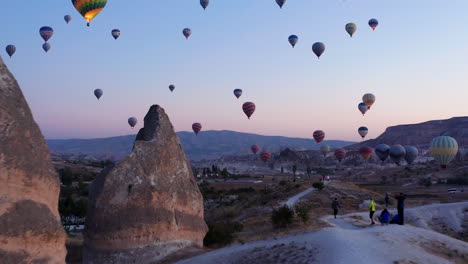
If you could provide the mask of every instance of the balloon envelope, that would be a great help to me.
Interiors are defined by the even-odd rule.
[[[373,104],[374,104],[376,99],[374,95],[370,93],[366,93],[368,94],[363,95],[363,98],[362,99],[364,103],[365,103],[369,110]]]
[[[119,29],[113,29],[111,33],[115,40],[117,40],[120,36],[121,33]]]
[[[253,114],[255,112],[256,108],[255,104],[251,102],[245,102],[242,107],[244,112],[248,118],[249,120],[250,118]]]
[[[54,32],[52,28],[47,26],[43,26],[45,27],[40,28],[39,32],[41,37],[42,37],[45,42],[46,42],[52,37]]]
[[[67,24],[69,24],[71,20],[72,19],[70,15],[66,15],[64,16],[64,20],[65,20]]]
[[[374,30],[375,30],[379,23],[377,19],[373,18],[371,19],[370,19],[368,23],[370,27]]]
[[[199,123],[193,123],[192,126],[192,128],[195,134],[198,135],[198,134],[201,130],[202,129],[202,125]]]
[[[390,146],[386,144],[380,144],[376,146],[375,151],[376,154],[382,162],[386,160],[388,157],[390,153]]]
[[[336,149],[335,151],[335,155],[336,159],[340,162],[343,160],[346,154],[346,151],[343,149]]]
[[[457,141],[453,138],[448,136],[441,136],[434,138],[431,142],[430,146],[430,150],[431,154],[435,160],[439,163],[442,168],[446,168],[448,165],[454,158],[457,154],[458,150],[458,145]]]
[[[404,158],[406,154],[405,148],[403,146],[399,145],[395,145],[390,148],[390,152],[389,155],[392,160],[398,165],[400,165],[400,163]]]
[[[172,93],[175,89],[175,86],[173,85],[169,85],[169,88]]]
[[[330,151],[330,146],[326,145],[322,145],[320,148],[320,150],[323,156],[327,156],[327,155]]]
[[[44,43],[42,46],[43,50],[46,52],[48,52],[50,50],[51,46],[49,43]]]
[[[358,108],[360,112],[364,115],[368,110],[368,108],[366,104],[362,102],[360,104],[359,102]]]
[[[186,38],[187,39],[189,38],[192,33],[192,32],[190,28],[186,28],[184,29],[183,30],[183,34]]]
[[[16,47],[13,45],[7,45],[5,49],[7,53],[10,57],[11,58],[14,54],[16,51]]]
[[[209,0],[200,0],[200,5],[204,8],[202,9],[206,9],[207,8],[209,4]]]
[[[358,130],[359,135],[363,138],[365,138],[365,137],[368,133],[368,128],[366,127],[360,127]]]
[[[347,25],[346,23],[345,29],[350,36],[351,38],[355,32],[356,32],[357,28],[356,24],[352,23],[348,23]]]
[[[285,4],[286,0],[276,0],[276,2],[279,6],[281,9],[284,4]]]
[[[259,151],[259,147],[256,145],[252,145],[251,147],[251,151],[255,154]]]
[[[261,160],[266,163],[267,162],[271,159],[271,153],[270,153],[266,151],[265,151],[261,153],[260,156]]]
[[[366,161],[372,156],[373,150],[372,148],[366,146],[362,146],[359,150],[360,155],[365,159],[363,160],[367,160]]]
[[[94,94],[98,100],[102,97],[103,93],[104,92],[100,89],[95,89],[94,92]]]
[[[317,42],[313,44],[312,49],[315,54],[319,59],[321,55],[322,55],[325,50],[325,44],[324,44],[321,42]]]
[[[133,129],[137,123],[137,118],[133,117],[130,117],[128,120],[128,123]]]
[[[235,89],[233,92],[236,97],[238,98],[242,95],[243,91],[240,89]]]
[[[72,3],[76,9],[85,19],[88,23],[89,27],[90,23],[104,8],[106,6],[107,0],[72,0]]]
[[[290,36],[289,36],[288,40],[289,42],[292,46],[294,48],[298,41],[298,37],[296,35],[292,35]]]
[[[320,130],[316,130],[318,131],[314,131],[313,136],[314,140],[319,144],[322,142],[325,137],[325,135],[324,131]]]
[[[419,152],[417,148],[413,146],[404,146],[406,152],[405,157],[406,162],[410,165],[415,161],[418,156]]]

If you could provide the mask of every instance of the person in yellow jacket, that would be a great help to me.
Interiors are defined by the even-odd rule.
[[[373,226],[375,223],[373,219],[373,216],[376,210],[376,206],[375,201],[371,198],[370,197],[369,208],[370,215],[369,215],[372,222],[371,223]]]

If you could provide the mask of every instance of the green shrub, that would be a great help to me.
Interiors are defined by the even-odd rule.
[[[273,210],[271,218],[272,223],[275,228],[282,228],[286,227],[290,224],[291,224],[293,219],[294,213],[292,209],[291,209],[286,205],[283,206],[277,209]]]
[[[216,223],[208,224],[209,229],[203,241],[205,246],[218,245],[226,245],[231,243],[235,239],[234,233],[243,231],[243,226],[241,223],[228,221],[229,222],[220,222]]]
[[[297,203],[294,208],[296,214],[300,217],[304,224],[310,220],[309,212],[310,212],[312,208],[309,204],[305,203]]]
[[[319,190],[323,190],[324,188],[324,183],[322,182],[314,182],[312,185],[313,187]]]

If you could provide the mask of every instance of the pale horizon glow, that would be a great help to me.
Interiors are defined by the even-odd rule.
[[[464,19],[468,4],[467,0],[442,1],[438,0],[390,1],[346,0],[315,1],[303,0],[287,1],[281,10],[273,0],[242,0],[234,1],[212,0],[205,12],[196,0],[151,1],[141,0],[137,4],[110,0],[103,12],[86,28],[86,22],[68,1],[8,1],[1,6],[8,25],[2,33],[0,54],[19,84],[45,137],[49,139],[98,138],[134,134],[142,127],[144,117],[151,105],[158,104],[165,109],[177,131],[191,131],[192,122],[200,122],[205,130],[228,130],[265,135],[311,138],[313,131],[320,129],[326,131],[326,140],[361,141],[357,131],[361,125],[369,128],[367,139],[377,138],[388,126],[409,124],[468,115],[468,64],[468,36]],[[364,118],[356,107],[364,93],[376,94],[376,103]],[[49,43],[53,46],[47,55],[42,49],[43,42],[38,31],[41,26],[52,26],[55,32]],[[242,103],[253,101],[258,108],[249,121],[242,111]],[[312,44],[319,41],[325,43],[326,50],[319,61],[311,51]],[[4,46],[15,44],[18,52],[11,59],[5,54]],[[346,32],[345,24],[355,22],[358,28],[352,39]],[[367,24],[370,18],[377,18],[381,24],[373,32]],[[129,116],[137,117],[139,122],[133,131],[126,123]],[[293,50],[287,39],[292,34],[298,35],[299,41]],[[105,92],[99,102],[92,93],[98,87]],[[187,41],[182,34],[184,27],[190,27],[193,33]],[[232,92],[236,87],[245,91],[240,99],[236,99]],[[116,27],[122,32],[118,40],[112,39],[111,32]],[[72,22],[67,25],[62,17],[72,15]],[[173,83],[177,88],[172,94],[167,87]]]

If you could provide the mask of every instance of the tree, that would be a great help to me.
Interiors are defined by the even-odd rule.
[[[308,222],[310,218],[309,213],[311,211],[311,207],[309,204],[302,202],[304,203],[297,203],[294,207],[295,213],[300,217],[303,222],[304,223]]]
[[[275,228],[282,228],[286,227],[291,224],[293,219],[294,213],[287,205],[284,205],[278,209],[273,210],[271,218],[272,223]]]
[[[228,168],[224,168],[221,172],[220,174],[225,178],[229,177],[229,173],[227,169]]]
[[[324,188],[324,183],[322,182],[314,182],[312,186],[317,189],[319,190],[323,190]]]
[[[71,185],[73,181],[73,173],[70,168],[71,167],[66,167],[63,169],[59,170],[59,173],[61,181],[64,185]]]

